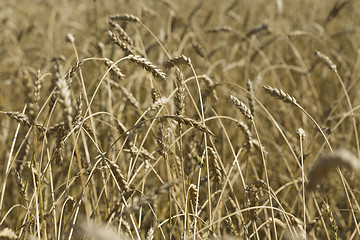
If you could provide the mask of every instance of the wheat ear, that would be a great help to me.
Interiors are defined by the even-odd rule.
[[[128,91],[125,87],[120,86],[120,89],[125,96],[131,104],[132,105],[137,109],[140,109],[140,105],[138,101],[135,98],[132,93]]]
[[[129,14],[116,14],[118,15],[113,15],[109,16],[109,19],[114,20],[118,20],[126,22],[140,22],[139,18],[133,15]]]
[[[272,87],[268,85],[264,85],[263,87],[264,91],[274,97],[287,103],[289,103],[293,104],[297,106],[299,106],[299,105],[294,97],[293,97],[287,93],[286,94],[283,90],[273,87]]]
[[[108,22],[111,27],[116,31],[121,39],[125,42],[132,46],[133,46],[133,43],[131,39],[124,29],[118,24],[116,22],[109,20],[109,22]]]
[[[59,78],[56,84],[59,92],[60,101],[63,106],[64,120],[69,123],[73,122],[72,121],[72,114],[71,97],[69,88],[65,78]]]
[[[337,72],[337,66],[333,63],[329,57],[322,53],[318,51],[316,51],[315,50],[314,55],[322,61],[331,71],[336,72]]]
[[[233,103],[240,111],[245,117],[251,120],[253,120],[253,115],[252,115],[250,110],[243,101],[240,100],[236,97],[232,95],[230,95],[230,99]]]
[[[205,31],[207,33],[225,33],[233,31],[231,30],[233,29],[229,26],[216,26],[218,27],[214,27]]]
[[[218,98],[216,90],[216,86],[217,86],[216,82],[208,76],[204,74],[204,75],[201,76],[202,81],[203,80],[207,87],[203,95],[204,99],[207,99],[208,96],[211,95],[214,102],[215,103],[219,102],[218,101]]]
[[[121,72],[120,68],[116,65],[114,65],[114,62],[107,58],[104,58],[103,61],[105,65],[107,68],[111,68],[111,72],[115,75],[118,80],[121,80],[125,78],[125,75]]]
[[[179,123],[181,123],[190,126],[194,127],[194,128],[199,130],[203,132],[205,132],[213,136],[214,136],[214,133],[213,133],[209,130],[207,126],[205,126],[198,122],[190,118],[189,118],[182,116],[165,115],[160,118],[169,118],[173,119]]]
[[[177,108],[176,114],[179,115],[184,115],[185,111],[185,95],[186,93],[185,88],[184,77],[181,71],[177,68],[175,70],[175,76],[177,85],[177,89],[175,99],[176,100],[175,104]]]
[[[73,67],[72,65],[72,68],[68,71],[64,77],[64,78],[68,83],[69,85],[72,81],[72,78],[76,75],[77,71],[79,71],[80,68],[83,63],[82,61],[78,61]]]
[[[165,68],[171,68],[175,66],[186,65],[191,65],[191,59],[185,56],[185,55],[181,55],[177,57],[175,57],[170,59],[164,64]]]
[[[177,182],[169,182],[171,183],[166,183],[164,184],[160,187],[158,189],[152,190],[147,193],[146,194],[139,197],[137,196],[134,197],[132,202],[124,209],[124,213],[130,214],[131,213],[140,209],[140,207],[150,203],[153,203],[157,198],[158,200],[159,195],[165,193],[169,191],[169,189]]]
[[[117,183],[122,191],[125,192],[129,191],[130,189],[129,185],[124,176],[121,172],[120,167],[115,163],[109,160],[106,160],[106,162],[108,165],[108,166],[112,172],[114,176]]]
[[[207,54],[205,48],[194,40],[192,42],[192,46],[195,51],[200,57],[205,58],[207,57]]]
[[[298,103],[297,103],[296,99],[287,93],[280,89],[272,87],[268,85],[264,85],[266,86],[263,86],[264,91],[272,96],[285,102],[288,103],[292,104],[299,108],[302,112],[306,114],[316,126],[319,130],[324,138],[330,150],[332,151],[332,148],[324,132],[319,125],[311,115]]]
[[[135,55],[136,53],[136,52],[133,46],[126,42],[122,39],[117,36],[116,34],[109,30],[107,33],[107,34],[111,40],[123,50],[127,54],[131,54]]]
[[[237,125],[242,131],[245,135],[245,145],[246,149],[250,152],[253,147],[253,141],[252,134],[248,125],[243,122],[239,121],[236,121]]]
[[[247,89],[249,93],[247,95],[248,102],[250,111],[253,116],[254,116],[255,108],[255,102],[253,97],[254,93],[254,88],[253,83],[251,79],[248,79],[247,84]]]
[[[34,83],[31,79],[31,77],[29,71],[25,70],[24,69],[22,74],[23,76],[23,84],[25,88],[27,101],[26,101],[28,106],[27,111],[29,118],[31,122],[35,122],[34,121],[37,115],[39,108],[39,107],[36,100]]]
[[[148,72],[152,74],[153,74],[154,77],[157,77],[163,80],[166,80],[166,75],[162,70],[157,67],[151,62],[149,60],[138,55],[128,55],[129,59],[134,62],[140,66]]]

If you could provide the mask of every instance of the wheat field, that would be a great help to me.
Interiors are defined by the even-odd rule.
[[[358,90],[360,86],[360,2],[355,0],[303,1],[279,0],[209,0],[189,1],[155,0],[51,1],[1,0],[0,5],[1,28],[0,41],[0,239],[272,239],[360,239],[360,160],[359,121],[360,95]]]

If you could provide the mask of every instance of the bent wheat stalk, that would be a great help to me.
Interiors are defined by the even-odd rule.
[[[331,146],[325,134],[321,128],[312,116],[298,103],[297,103],[296,99],[287,93],[286,93],[282,90],[268,85],[264,85],[263,88],[266,93],[276,98],[285,102],[285,103],[289,103],[294,105],[300,109],[301,111],[305,113],[316,126],[319,130],[323,136],[331,152],[332,151],[333,151]]]
[[[341,86],[347,101],[349,108],[351,117],[353,124],[355,135],[356,145],[357,147],[358,157],[360,157],[360,142],[358,134],[356,119],[355,120],[354,112],[350,98],[344,83],[342,79],[337,70],[337,66],[333,63],[329,57],[322,53],[318,51],[315,51],[315,56],[316,56],[328,67],[329,67],[336,77],[339,82]]]
[[[323,136],[331,152],[333,152],[333,150],[325,134],[321,128],[315,120],[311,116],[301,105],[296,102],[296,99],[279,89],[270,87],[271,86],[263,86],[264,90],[269,94],[274,96],[286,102],[294,104],[296,106],[305,113],[316,126],[319,130]],[[348,190],[346,185],[347,183],[344,177],[339,168],[337,166],[337,170],[341,179],[345,193],[347,197],[348,203],[351,207],[352,206]],[[355,214],[353,208],[351,211],[354,221],[357,222]],[[356,225],[356,230],[360,235],[360,229],[358,225]],[[335,72],[338,77],[341,77],[336,73],[338,72]],[[349,103],[351,110],[351,104]],[[357,147],[359,148],[359,146],[357,143]],[[357,204],[357,201],[354,202]],[[357,136],[356,134],[356,138],[357,140]],[[354,200],[357,200],[354,198],[353,196]]]
[[[348,150],[344,149],[339,149],[332,152],[333,153],[328,153],[324,154],[318,158],[311,168],[308,174],[308,190],[314,190],[317,185],[320,184],[321,180],[324,179],[329,172],[337,167],[344,167],[351,170],[358,172],[360,171],[360,160],[353,153]]]
[[[260,139],[256,126],[253,115],[251,114],[251,110],[247,107],[245,103],[240,100],[236,97],[232,95],[230,95],[230,99],[246,118],[250,119],[255,131],[257,140],[258,140],[260,149],[261,157],[263,162],[265,177],[267,186],[270,186],[269,181],[267,170],[267,168],[265,158],[265,154],[263,148],[262,148]],[[272,198],[269,194],[269,200],[271,208],[271,214],[272,218],[274,218],[274,214]],[[275,223],[273,223],[273,226],[275,235],[275,239],[277,239],[277,233]],[[256,227],[256,225],[255,221],[253,221],[254,227]]]

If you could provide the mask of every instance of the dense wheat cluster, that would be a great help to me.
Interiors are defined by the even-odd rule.
[[[360,2],[355,0],[303,1],[281,0],[216,0],[184,1],[162,0],[46,1],[2,0],[0,4],[0,167],[0,237],[7,239],[297,239],[360,239],[360,182],[358,176],[360,169],[359,117],[360,101]]]

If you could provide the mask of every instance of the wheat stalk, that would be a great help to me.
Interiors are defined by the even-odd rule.
[[[272,96],[285,102],[288,103],[295,105],[297,107],[307,115],[316,126],[319,130],[324,138],[330,150],[332,150],[332,148],[325,134],[319,125],[311,115],[298,103],[297,103],[296,99],[287,93],[280,89],[274,88],[268,85],[264,85],[266,86],[263,86],[264,91]]]

